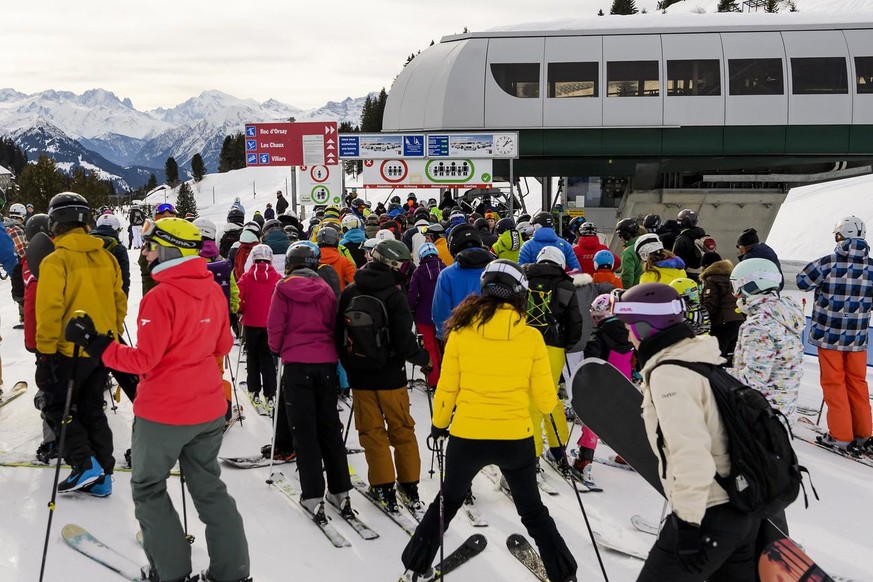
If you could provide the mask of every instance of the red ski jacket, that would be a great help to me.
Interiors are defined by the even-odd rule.
[[[277,284],[282,280],[282,276],[268,263],[254,263],[238,282],[240,304],[238,311],[242,315],[241,322],[244,326],[266,328],[268,313],[271,304],[271,300]]]
[[[36,303],[37,279],[32,273],[27,262],[26,256],[21,257],[22,272],[22,276],[25,287],[24,296],[24,342],[26,350],[32,353],[36,352]]]
[[[221,373],[215,361],[228,354],[233,343],[225,295],[207,268],[205,259],[197,257],[172,260],[158,267],[151,273],[158,285],[141,299],[137,322],[137,346],[132,348],[113,341],[103,355],[102,360],[110,368],[140,375],[140,380],[134,405],[134,415],[158,423],[174,425],[189,425],[209,422],[225,415],[227,407]]]

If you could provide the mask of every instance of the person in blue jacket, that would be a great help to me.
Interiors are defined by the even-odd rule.
[[[449,250],[455,261],[452,265],[442,270],[438,277],[432,303],[432,317],[438,338],[444,342],[446,337],[444,325],[453,309],[471,294],[479,292],[481,275],[485,268],[495,257],[482,246],[482,240],[479,231],[471,224],[460,224],[452,229],[448,242]]]
[[[535,263],[538,255],[542,248],[549,246],[557,247],[566,257],[566,269],[569,271],[582,269],[571,244],[557,235],[554,229],[554,218],[550,212],[541,211],[531,219],[531,223],[536,229],[532,238],[522,245],[519,255],[519,264]]]

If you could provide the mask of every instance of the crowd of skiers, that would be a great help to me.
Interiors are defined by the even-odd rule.
[[[110,370],[134,402],[132,489],[149,564],[144,574],[149,580],[248,580],[249,560],[242,520],[218,475],[217,455],[225,425],[232,419],[231,386],[223,377],[234,335],[246,350],[246,387],[253,401],[276,415],[274,440],[261,451],[279,461],[297,460],[304,509],[323,521],[325,501],[351,514],[350,479],[336,398],[351,395],[355,427],[368,464],[369,493],[390,512],[424,513],[419,527],[403,553],[404,580],[430,581],[443,529],[471,494],[472,477],[486,464],[498,465],[551,580],[575,580],[576,564],[538,495],[539,457],[584,487],[596,487],[592,473],[597,436],[585,426],[574,459],[567,456],[569,428],[563,400],[571,372],[585,356],[605,359],[642,387],[645,424],[672,510],[639,580],[752,580],[764,533],[760,522],[734,508],[714,476],[730,472],[726,432],[704,376],[666,361],[700,362],[724,367],[741,382],[759,390],[793,424],[802,370],[804,316],[797,302],[780,294],[784,283],[777,255],[748,228],[737,237],[737,264],[722,258],[690,208],[662,224],[657,215],[619,220],[615,230],[624,248],[612,253],[595,225],[580,218],[565,222],[552,212],[504,217],[486,196],[475,208],[458,206],[449,196],[421,203],[412,193],[404,203],[396,196],[377,209],[353,195],[343,208],[320,208],[306,224],[289,211],[280,191],[276,206],[249,219],[237,198],[222,229],[208,218],[178,218],[171,204],[161,204],[136,227],[131,245],[140,238],[143,297],[137,316],[137,346],[123,344],[129,273],[118,220],[112,213],[93,216],[85,198],[71,192],[53,197],[47,214],[6,225],[16,257],[4,257],[6,241],[0,235],[0,260],[9,273],[23,262],[21,298],[26,344],[35,353],[45,438],[38,455],[47,462],[64,429],[63,457],[73,468],[57,491],[110,495],[114,457],[102,401]],[[797,278],[799,288],[816,290],[811,341],[818,346],[829,431],[822,444],[854,450],[873,450],[866,380],[866,345],[873,271],[862,220],[852,216],[836,224],[836,253],[809,264]],[[420,368],[433,409],[431,436],[437,444],[449,435],[442,493],[425,511],[418,489],[422,461],[410,409],[408,363]],[[191,573],[190,550],[166,492],[166,477],[177,460],[204,522],[221,534],[209,537],[210,567],[199,577]],[[65,393],[72,377],[74,414],[63,424]],[[483,366],[493,353],[505,354],[500,367]],[[772,519],[784,536],[788,530],[782,513]]]

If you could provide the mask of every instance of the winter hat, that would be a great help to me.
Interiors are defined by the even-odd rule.
[[[739,236],[737,240],[737,245],[742,246],[751,246],[760,242],[757,232],[754,228],[748,228],[743,231]]]
[[[335,219],[338,223],[340,219],[340,213],[338,209],[334,207],[327,207],[324,212],[324,219]]]
[[[719,253],[712,251],[714,252],[705,252],[702,257],[701,262],[701,267],[705,268],[717,262],[723,260]]]

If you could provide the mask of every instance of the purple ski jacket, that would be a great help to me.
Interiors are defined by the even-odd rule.
[[[267,319],[268,344],[271,352],[280,354],[283,363],[336,363],[338,359],[334,339],[337,304],[336,297],[327,284],[312,270],[304,268],[293,271],[292,275],[279,282],[273,295]]]
[[[410,308],[413,313],[414,321],[419,324],[433,325],[432,312],[432,304],[437,281],[439,274],[446,266],[438,256],[430,256],[424,257],[412,275],[407,295]]]

